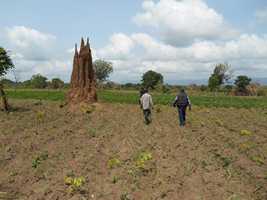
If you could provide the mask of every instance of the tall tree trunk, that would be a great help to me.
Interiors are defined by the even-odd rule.
[[[1,83],[0,85],[0,96],[2,99],[2,103],[4,111],[8,111],[9,109],[9,107],[6,95],[3,89],[3,85]]]

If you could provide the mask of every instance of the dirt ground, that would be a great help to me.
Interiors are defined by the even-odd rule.
[[[59,102],[19,101],[10,101],[15,110],[8,114],[0,111],[0,199],[39,200],[83,200],[87,199],[104,200],[158,200],[162,199],[171,200],[267,200],[267,110],[262,109],[200,108],[194,106],[192,112],[188,112],[188,125],[184,128],[179,128],[176,109],[170,107],[156,106],[153,112],[153,123],[148,126],[143,123],[143,116],[138,106],[118,104],[98,104],[94,107],[83,107],[79,113],[71,113],[67,107],[62,107]],[[81,183],[75,185],[73,180],[80,177]],[[67,177],[72,181],[68,182]]]

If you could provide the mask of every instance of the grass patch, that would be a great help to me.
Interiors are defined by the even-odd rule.
[[[192,95],[190,97],[192,104],[196,106],[207,107],[222,107],[229,108],[227,107],[242,108],[267,108],[267,97],[243,97],[221,96],[213,96],[209,95],[205,96],[201,95]],[[24,90],[7,90],[7,96],[12,99],[34,99],[39,100],[60,101],[64,101],[66,94],[67,90]],[[139,95],[138,91],[134,91],[100,90],[98,93],[98,97],[101,102],[115,103],[138,104]],[[174,99],[175,95],[173,94],[168,94],[152,93],[155,104],[166,105],[171,105]]]

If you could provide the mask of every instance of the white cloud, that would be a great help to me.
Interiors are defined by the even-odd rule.
[[[59,53],[55,50],[56,42],[56,37],[51,34],[41,32],[35,29],[30,28],[23,26],[13,26],[15,27],[10,27],[0,30],[2,40],[4,41],[6,48],[10,50],[12,59],[15,65],[15,71],[20,80],[28,79],[34,74],[40,73],[50,78],[55,77],[59,77],[63,79],[68,81],[71,71],[71,62],[70,60],[71,56]],[[11,72],[8,77],[12,78],[13,74]]]
[[[9,45],[12,49],[16,49],[16,51],[22,51],[25,58],[25,59],[34,60],[46,60],[51,58],[56,38],[54,35],[43,33],[34,29],[25,27],[23,26],[15,26],[10,28],[6,28],[6,39],[8,40],[9,44]]]
[[[131,79],[127,81],[140,80],[141,74],[150,69],[155,70],[165,75],[166,80],[183,79],[188,79],[207,78],[216,63],[223,62],[229,62],[237,74],[246,71],[249,73],[260,76],[263,69],[267,69],[267,36],[261,36],[244,34],[236,39],[227,41],[198,41],[190,45],[183,47],[174,47],[153,38],[149,35],[144,33],[136,33],[128,36],[126,35],[122,36],[128,41],[131,41],[131,48],[125,53],[123,58],[121,59],[117,57],[115,52],[107,52],[105,59],[107,59],[113,62],[115,71],[112,78],[118,81],[126,81],[126,77]],[[116,48],[113,48],[113,42],[107,45],[111,49],[119,48],[120,43],[116,43]],[[98,48],[97,52],[101,52],[103,50]],[[115,33],[112,38],[117,37]],[[121,75],[125,73],[129,75]]]
[[[56,37],[50,34],[46,34],[38,31],[34,29],[23,27],[25,26],[15,26],[11,28],[7,28],[7,35],[10,41],[14,44],[19,47],[24,48],[34,45],[35,46],[41,47],[45,47],[50,44],[49,43],[55,39],[56,39]]]
[[[267,7],[264,8],[256,11],[255,15],[257,20],[261,23],[267,23]]]
[[[203,39],[228,39],[238,35],[238,32],[232,28],[229,27],[225,21],[222,15],[218,13],[213,9],[209,7],[203,0],[183,0],[179,1],[175,0],[159,0],[157,3],[153,0],[147,0],[143,2],[143,12],[136,15],[133,19],[135,23],[141,26],[146,26],[151,27],[157,31],[163,38],[163,40],[172,45],[182,45],[190,43],[196,40]]]
[[[253,77],[257,77],[267,76],[267,35],[263,35],[239,33],[228,25],[223,16],[208,6],[204,0],[143,0],[143,10],[133,18],[138,25],[150,28],[142,33],[134,33],[130,34],[118,33],[112,35],[108,43],[102,48],[92,48],[93,59],[101,58],[113,62],[114,66],[114,72],[111,77],[112,80],[118,82],[139,82],[143,73],[150,69],[155,70],[163,74],[166,81],[174,83],[178,80],[189,79],[206,79],[212,71],[215,64],[222,62],[227,62],[231,64],[236,74],[246,74]],[[74,49],[57,49],[57,40],[54,35],[23,26],[15,26],[0,30],[0,38],[12,52],[12,57],[16,65],[16,70],[22,79],[28,79],[32,74],[41,73],[50,78],[58,76],[68,82],[72,68],[72,61]],[[257,19],[262,22],[267,21],[267,9],[262,9],[256,13]]]
[[[125,34],[119,33],[111,36],[110,40],[110,44],[109,44],[97,52],[100,58],[104,57],[110,59],[108,58],[126,59],[129,55],[130,50],[134,47],[133,41],[127,36]]]

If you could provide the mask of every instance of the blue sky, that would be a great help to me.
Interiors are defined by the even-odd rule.
[[[112,82],[138,82],[145,71],[152,69],[164,74],[165,82],[172,83],[177,83],[182,80],[194,80],[207,78],[215,64],[219,62],[229,62],[236,74],[246,74],[253,77],[267,77],[267,1],[263,0],[183,0],[179,1],[173,0],[136,0],[132,1],[118,0],[114,1],[98,0],[59,0],[55,1],[49,0],[44,1],[28,0],[1,1],[0,45],[10,50],[16,66],[16,72],[21,80],[29,79],[34,73],[42,73],[50,78],[59,77],[68,82],[71,73],[72,49],[75,43],[80,41],[81,36],[89,36],[93,50],[93,57],[109,60],[114,63],[114,72],[111,77]],[[8,76],[12,78],[12,73]]]

